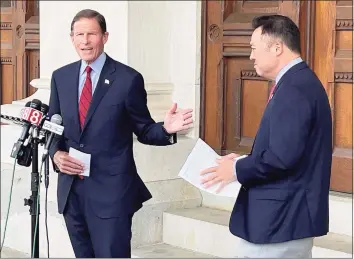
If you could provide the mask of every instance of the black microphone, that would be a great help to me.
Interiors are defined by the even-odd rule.
[[[46,104],[42,103],[40,110],[45,116],[47,114],[49,110],[49,106]]]
[[[25,111],[25,115],[24,113],[22,117],[26,121],[23,127],[23,130],[19,140],[20,141],[24,142],[27,137],[28,137],[28,133],[31,126],[30,113],[30,112]],[[30,102],[29,103],[29,108],[31,108],[35,110],[40,111],[41,105],[42,104],[40,100],[36,99],[34,99]],[[28,103],[28,101],[26,104],[26,108]]]
[[[55,135],[62,135],[64,128],[65,127],[61,126],[62,122],[62,117],[58,114],[54,114],[51,118],[50,123],[49,121],[45,121],[43,127],[43,129],[45,129],[51,132],[45,144],[42,159],[43,162],[45,160],[48,154],[50,146],[52,142]]]
[[[43,103],[42,104],[40,110],[43,114],[43,116],[39,124],[39,129],[41,129],[43,125],[45,120],[48,119],[47,114],[49,110],[49,106]]]
[[[31,126],[31,122],[30,124],[27,120],[24,120],[24,124],[22,126],[22,132],[20,138],[17,140],[20,141],[24,142],[25,140],[28,136],[28,132]],[[25,107],[30,107],[31,105],[31,101],[28,101],[25,105]],[[22,114],[22,112],[23,114],[25,109],[22,109],[21,112],[21,118],[23,117]]]
[[[36,110],[40,110],[42,103],[41,101],[37,99],[33,99],[30,103],[30,107],[36,109]]]
[[[36,99],[34,99],[30,102],[27,102],[24,109],[21,111],[22,115],[21,116],[23,120],[24,123],[22,127],[22,131],[20,136],[18,140],[14,145],[10,156],[13,158],[17,158],[17,156],[24,142],[28,137],[30,128],[31,128],[31,124],[33,112],[40,112],[41,103],[42,102]],[[37,116],[36,113],[35,116]]]

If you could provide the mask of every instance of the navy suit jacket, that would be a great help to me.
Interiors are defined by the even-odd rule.
[[[108,56],[108,54],[96,87],[86,118],[84,128],[80,130],[78,107],[78,92],[80,61],[67,65],[53,72],[51,83],[51,88],[49,116],[60,114],[63,119],[64,132],[62,137],[56,139],[51,146],[49,152],[52,159],[56,151],[60,150],[68,152],[70,147],[91,154],[90,176],[85,179],[86,194],[90,204],[97,216],[104,218],[116,217],[122,214],[133,213],[141,207],[143,202],[152,197],[150,193],[139,176],[136,167],[133,155],[133,132],[141,143],[152,145],[164,146],[176,143],[176,134],[172,134],[173,142],[170,136],[163,128],[161,123],[157,123],[152,119],[147,106],[147,94],[144,88],[144,81],[142,75],[134,69],[114,60]],[[69,194],[75,176],[68,175],[59,172],[57,193],[59,213],[63,213]]]
[[[283,242],[291,240],[324,235],[328,232],[329,218],[329,191],[332,156],[332,124],[331,111],[327,95],[321,83],[305,62],[301,62],[288,70],[279,81],[275,89],[273,97],[265,108],[250,156],[236,162],[236,172],[238,180],[242,185],[230,219],[230,230],[233,234],[251,242],[261,244]]]

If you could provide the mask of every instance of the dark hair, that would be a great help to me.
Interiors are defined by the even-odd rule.
[[[75,22],[76,22],[83,18],[87,18],[92,19],[92,18],[96,19],[98,23],[100,26],[102,33],[105,33],[106,31],[106,22],[104,16],[102,15],[98,12],[94,10],[89,9],[85,9],[83,10],[82,10],[76,14],[71,23],[71,31],[72,33],[73,29]]]
[[[255,17],[252,22],[253,29],[257,29],[258,27],[262,27],[262,35],[268,35],[276,38],[280,38],[289,49],[299,54],[301,53],[300,37],[300,33],[299,29],[295,23],[289,18],[285,16],[277,15],[264,15],[266,16]]]

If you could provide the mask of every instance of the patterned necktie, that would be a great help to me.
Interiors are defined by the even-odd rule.
[[[276,84],[273,84],[272,86],[268,100],[268,103],[270,101],[273,96],[273,94]]]
[[[81,129],[83,128],[87,113],[88,110],[92,99],[92,83],[90,75],[92,68],[89,66],[87,66],[85,70],[87,73],[87,74],[82,92],[80,97],[79,108],[79,116]]]

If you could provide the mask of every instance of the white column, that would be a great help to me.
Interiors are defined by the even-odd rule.
[[[165,114],[172,104],[172,97],[173,85],[170,77],[170,52],[169,48],[170,44],[170,20],[168,11],[169,1],[129,1],[128,4],[128,29],[128,64],[134,68],[142,74],[144,78],[146,90],[148,91],[148,105],[152,113],[153,118],[158,121],[163,120]]]
[[[180,86],[179,81],[172,78],[180,76],[192,82],[194,80],[189,75],[194,74],[195,64],[195,47],[187,53],[174,53],[172,51],[186,51],[182,48],[171,49],[176,39],[173,34],[180,30],[189,31],[188,36],[196,34],[195,27],[185,23],[178,29],[180,22],[176,17],[182,13],[173,14],[171,5],[173,9],[173,1],[129,1],[128,6],[129,13],[128,32],[128,64],[143,74],[148,94],[148,105],[155,120],[163,120],[165,114],[174,101],[173,95]],[[133,223],[133,247],[162,241],[162,212],[170,208],[194,207],[200,205],[201,201],[200,192],[192,186],[178,177],[178,173],[194,144],[196,140],[180,136],[177,145],[166,147],[156,147],[144,145],[134,142],[134,154],[139,174],[149,189],[153,196],[135,216]],[[184,65],[182,60],[175,58],[179,54],[184,56],[191,55]],[[193,63],[176,75],[172,69],[180,69],[189,62]],[[193,107],[194,102],[184,103],[185,107]],[[188,21],[197,22],[188,16],[192,13],[188,12],[187,16]],[[182,100],[177,100],[179,104],[183,109]],[[190,93],[184,93],[194,95],[192,89]],[[188,75],[183,74],[188,70]]]
[[[128,7],[129,11],[129,21],[128,26],[129,30],[128,43],[128,63],[142,73],[145,79],[147,89],[151,90],[151,98],[158,98],[160,102],[151,102],[151,106],[160,105],[153,111],[159,114],[159,118],[163,118],[163,114],[169,107],[172,101],[177,102],[180,108],[193,108],[195,121],[194,128],[188,132],[187,136],[196,138],[199,134],[199,94],[200,90],[199,86],[200,68],[200,51],[201,39],[200,35],[201,19],[201,1],[129,1]],[[167,93],[173,87],[173,93],[169,97]],[[161,95],[157,92],[165,90]],[[152,97],[157,94],[157,97]]]
[[[105,51],[113,58],[123,63],[127,63],[128,51],[128,1],[40,1],[40,78],[50,78],[53,71],[60,67],[80,59],[71,41],[70,34],[70,28],[72,20],[76,14],[83,9],[92,9],[98,11],[105,17],[107,25],[107,31],[111,32],[108,41],[105,46]]]
[[[201,17],[201,1],[170,1],[168,10],[171,21],[170,34],[171,32],[170,53],[170,65],[171,81],[175,87],[174,89],[173,98],[182,108],[193,108],[195,122],[194,127],[187,136],[192,137],[199,137],[199,112],[200,84],[199,80],[200,74],[200,53],[201,39],[200,35]]]

